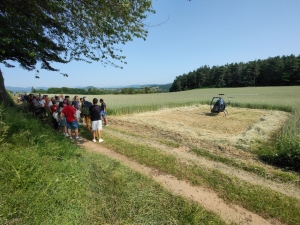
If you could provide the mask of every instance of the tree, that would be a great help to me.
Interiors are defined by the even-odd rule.
[[[34,93],[36,92],[36,90],[32,85],[31,92]]]
[[[9,99],[6,93],[6,92],[5,88],[1,89],[0,90],[0,100],[7,104],[9,103]],[[0,70],[0,87],[4,87],[4,80],[3,78],[1,68]]]
[[[151,91],[149,87],[145,87],[144,90],[145,93],[147,94]]]
[[[89,62],[96,61],[101,62],[104,66],[109,65],[116,67],[122,67],[114,62],[125,63],[125,56],[119,55],[122,51],[114,47],[118,44],[124,44],[129,41],[132,41],[134,37],[146,39],[147,33],[146,26],[143,21],[149,13],[154,13],[151,7],[151,0],[63,0],[59,1],[49,0],[0,0],[0,21],[1,25],[0,34],[0,62],[9,67],[14,67],[9,61],[14,61],[19,63],[21,67],[27,70],[35,70],[38,62],[41,62],[41,68],[53,71],[60,71],[50,65],[54,62],[63,63],[67,63],[73,60],[79,60]],[[4,85],[0,91],[4,89]]]

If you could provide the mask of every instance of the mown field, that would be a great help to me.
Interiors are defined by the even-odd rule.
[[[300,149],[300,111],[298,106],[300,87],[265,87],[261,88],[204,89],[175,93],[152,94],[146,95],[120,95],[88,96],[90,100],[94,97],[103,98],[107,105],[110,124],[103,132],[104,142],[97,145],[108,148],[160,173],[166,174],[187,182],[193,186],[197,186],[210,190],[230,204],[241,206],[266,220],[270,224],[300,224],[300,178],[297,165]],[[118,162],[100,154],[92,153],[78,146],[51,129],[46,123],[37,121],[23,107],[2,108],[0,128],[0,192],[0,224],[232,224],[251,224],[251,221],[232,222],[220,217],[219,213],[208,210],[200,204],[181,196],[176,195],[148,177],[134,171]],[[239,149],[239,145],[232,146],[224,141],[216,143],[188,135],[194,128],[193,118],[185,117],[182,130],[170,129],[170,124],[174,124],[174,120],[166,114],[161,121],[159,117],[161,112],[173,112],[175,119],[180,111],[187,115],[192,108],[197,116],[209,119],[204,104],[209,104],[212,97],[224,94],[224,99],[232,98],[228,111],[233,114],[231,119],[239,119],[239,107],[264,110],[274,115],[276,110],[281,110],[288,114],[281,128],[277,128],[267,140],[253,140],[251,145]],[[253,117],[247,119],[247,124],[260,120],[265,111],[254,111]],[[90,140],[91,134],[81,128],[80,134]],[[225,119],[230,122],[230,116],[226,118],[221,116],[213,117],[219,121]],[[150,119],[158,119],[158,124],[144,123]]]

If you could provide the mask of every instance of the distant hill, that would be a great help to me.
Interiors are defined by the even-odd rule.
[[[168,83],[170,84],[145,84],[143,85],[137,84],[126,86],[117,86],[103,87],[99,87],[97,88],[106,89],[112,89],[117,88],[115,89],[130,88],[140,88],[149,87],[149,88],[153,87],[157,87],[165,91],[169,91],[170,86],[171,88],[172,83]],[[18,87],[6,86],[6,89],[15,92],[31,92],[32,87]],[[90,86],[85,86],[87,87],[81,86],[77,86],[73,88],[76,88],[88,90],[88,88],[96,88],[98,87]],[[34,89],[38,90],[42,89],[43,90],[48,90],[49,87],[34,87]]]
[[[170,84],[153,84],[137,85],[132,85],[124,87],[126,88],[139,88],[150,87],[148,88],[154,87],[158,87],[158,88],[163,90],[165,91],[169,91],[170,86],[171,88],[172,83],[168,83]]]
[[[17,87],[5,86],[6,89],[14,92],[31,92],[31,89],[33,88],[29,87]],[[41,90],[39,89],[48,90],[48,87],[33,87],[37,90]]]
[[[168,83],[170,84],[158,85],[160,89],[161,89],[168,92],[170,88],[172,85],[172,83]]]

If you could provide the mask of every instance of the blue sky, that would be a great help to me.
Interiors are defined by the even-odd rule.
[[[246,62],[257,59],[266,59],[270,57],[294,54],[300,55],[300,12],[300,0],[194,0],[190,1],[184,0],[153,0],[153,7],[157,13],[148,17],[146,23],[154,25],[162,23],[161,25],[148,28],[149,34],[146,41],[137,39],[122,46],[123,53],[126,57],[127,65],[122,69],[117,69],[109,66],[105,67],[100,63],[94,62],[90,64],[82,62],[72,62],[66,65],[54,64],[63,73],[67,73],[70,77],[64,77],[59,73],[40,70],[40,79],[35,79],[35,72],[23,70],[17,66],[13,68],[7,68],[0,64],[4,77],[6,86],[23,87],[61,87],[92,86],[99,87],[122,86],[137,84],[161,84],[172,83],[176,76],[187,73],[205,65],[211,66],[237,62]]]

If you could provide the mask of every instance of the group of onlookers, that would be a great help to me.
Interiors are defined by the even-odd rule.
[[[71,131],[74,130],[75,134],[75,140],[82,140],[78,134],[78,127],[84,122],[88,131],[93,131],[93,142],[96,142],[96,136],[98,136],[98,141],[100,142],[104,141],[101,138],[102,122],[101,117],[104,121],[104,126],[108,126],[108,121],[106,113],[106,105],[103,99],[99,99],[101,105],[98,105],[98,99],[94,98],[92,102],[93,103],[89,102],[87,97],[80,98],[76,95],[71,101],[70,96],[66,96],[60,95],[48,98],[48,95],[42,95],[27,94],[19,96],[20,100],[28,103],[30,109],[36,110],[37,108],[46,118],[51,112],[52,121],[54,128],[61,130],[64,135],[72,139]]]

